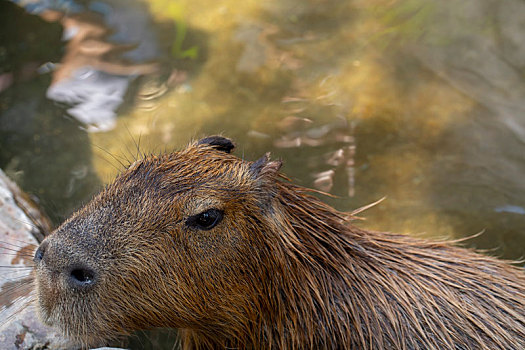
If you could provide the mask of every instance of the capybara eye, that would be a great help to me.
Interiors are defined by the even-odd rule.
[[[216,209],[210,209],[201,213],[188,218],[186,222],[188,226],[203,230],[207,230],[211,229],[217,225],[221,221],[223,217],[223,211]]]

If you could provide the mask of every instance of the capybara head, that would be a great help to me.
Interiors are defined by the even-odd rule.
[[[348,214],[340,213],[309,194],[307,190],[278,178],[281,163],[265,156],[254,162],[245,161],[232,155],[233,143],[225,138],[216,136],[203,139],[176,153],[147,157],[134,163],[111,184],[43,241],[35,255],[38,304],[43,320],[57,327],[84,346],[98,345],[134,330],[156,327],[179,328],[183,347],[190,348],[315,349],[319,348],[384,349],[525,349],[525,275],[522,270],[502,261],[444,242],[433,242],[402,235],[364,230],[351,225]]]
[[[269,161],[266,156],[255,162],[245,162],[229,153],[235,147],[230,140],[220,137],[210,137],[193,144],[183,151],[160,156],[150,156],[135,162],[111,184],[43,241],[35,255],[38,299],[41,315],[45,322],[58,326],[69,336],[87,344],[94,344],[132,330],[154,327],[200,328],[206,324],[205,331],[213,331],[214,323],[209,321],[236,322],[225,318],[227,314],[243,315],[239,308],[250,309],[250,296],[254,295],[252,279],[261,277],[261,264],[268,258],[260,248],[266,246],[265,217],[271,209],[269,204],[274,193],[272,184],[281,163]]]

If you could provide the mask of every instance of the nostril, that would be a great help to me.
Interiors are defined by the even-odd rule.
[[[46,242],[45,240],[38,248],[35,253],[33,260],[36,263],[40,262],[44,257],[45,251],[48,244],[47,240]]]
[[[36,262],[40,262],[43,258],[44,254],[44,250],[39,247],[35,253],[33,261]]]
[[[72,269],[69,275],[69,280],[71,284],[75,287],[80,288],[85,288],[90,287],[95,284],[96,275],[94,271],[88,268],[82,267]]]

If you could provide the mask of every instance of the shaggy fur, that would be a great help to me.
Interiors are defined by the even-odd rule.
[[[346,216],[309,195],[310,191],[282,180],[278,173],[280,162],[270,161],[266,156],[255,162],[244,161],[230,154],[234,144],[222,137],[209,137],[177,153],[147,157],[136,162],[87,205],[75,214],[42,243],[42,260],[36,264],[38,297],[42,318],[85,346],[100,344],[134,330],[155,327],[180,328],[182,348],[321,349],[525,349],[525,273],[508,263],[442,242],[433,242],[395,234],[366,231],[350,224]],[[71,266],[87,266],[97,273],[93,288],[80,291],[70,287],[65,281]],[[223,220],[210,230],[202,230],[188,225],[188,218],[212,208],[224,212]]]

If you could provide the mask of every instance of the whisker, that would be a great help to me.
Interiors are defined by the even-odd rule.
[[[31,291],[33,286],[34,286],[34,280],[29,278],[25,278],[27,279],[21,279],[17,281],[13,282],[11,282],[12,285],[5,286],[5,284],[1,288],[3,292],[2,294],[2,298],[6,298],[5,297],[10,295],[10,293],[13,293],[21,291]]]
[[[4,310],[12,309],[10,310],[16,309],[25,308],[25,306],[31,304],[36,300],[36,295],[32,292],[25,295],[22,295],[13,299],[14,300],[9,300],[10,305],[1,305],[0,308],[2,307],[6,307],[7,308],[3,310],[5,311],[0,311],[0,314],[7,312]]]
[[[3,284],[2,289],[7,290],[13,290],[18,288],[27,287],[28,285],[31,286],[35,283],[32,283],[35,281],[34,277],[30,276],[26,276],[22,278],[13,282],[12,281],[10,285]],[[2,296],[4,295],[3,293]]]
[[[16,299],[9,306],[5,305],[6,307],[4,310],[0,311],[0,326],[5,325],[11,321],[13,316],[15,317],[26,309],[31,310],[31,309],[36,310],[37,306],[35,303],[37,297],[33,295],[27,295]]]
[[[4,247],[0,247],[0,255],[8,255],[24,257],[33,257],[33,254],[28,254],[27,252],[23,252],[23,250],[18,250],[10,248]],[[3,249],[8,251],[9,252],[3,251],[1,250]]]
[[[135,161],[137,160],[137,159],[125,141],[124,144],[126,151],[129,155],[129,156],[126,153],[125,157],[127,161],[131,164]],[[131,160],[127,159],[129,158],[127,157],[131,157]]]
[[[30,274],[27,274],[23,276],[20,276],[19,280],[16,281],[17,285],[23,284],[34,281],[35,280],[34,276]]]
[[[119,163],[122,167],[124,170],[126,167],[126,165],[116,156],[107,150],[95,144],[92,144],[96,147],[107,154]],[[123,170],[121,169],[120,169],[115,165],[108,160],[104,158],[101,159],[104,159],[116,169],[116,170],[121,171]]]
[[[26,285],[28,284],[17,287],[19,288],[13,289],[9,289],[2,293],[2,298],[7,300],[13,304],[18,300],[16,299],[23,298],[28,296],[32,293],[33,287],[33,285]]]
[[[25,273],[21,273],[17,271],[18,272],[12,272],[8,274],[4,274],[0,276],[0,282],[7,282],[20,280],[22,279],[31,277],[32,279],[35,278],[30,275],[32,274]]]
[[[24,249],[27,247],[31,247],[32,246],[36,247],[36,245],[31,243],[27,243],[26,245],[22,246],[17,245],[9,242],[0,240],[0,244],[5,244],[19,248]],[[2,247],[0,246],[0,248],[4,248]]]
[[[33,259],[33,257],[32,255],[20,254],[4,252],[0,252],[0,255],[6,256],[21,257],[19,258]]]
[[[2,299],[5,298],[12,289],[9,289],[9,287],[4,287],[6,283],[7,284],[10,284],[17,283],[28,277],[27,275],[25,276],[21,276],[17,278],[1,279],[0,280],[0,285],[4,285],[0,289],[1,291],[2,289]],[[23,282],[26,284],[25,288],[31,288],[31,290],[34,286],[34,283],[31,277],[31,281],[28,281],[30,280]]]
[[[25,297],[23,298],[26,298],[23,303],[19,302],[15,310],[11,311],[8,311],[0,312],[0,316],[4,313],[8,313],[9,312],[9,315],[3,317],[3,321],[0,321],[0,324],[4,324],[4,325],[9,323],[14,319],[21,313],[27,309],[34,308],[35,308],[35,304],[34,303],[35,299],[33,295]]]
[[[19,219],[12,217],[11,218],[12,220],[17,221],[21,223],[26,224],[33,227],[33,228],[40,229],[40,227],[34,223],[32,222]]]
[[[142,133],[139,134],[138,142],[136,142],[137,154],[137,160],[139,156],[140,157],[144,158],[145,157],[144,153],[141,157],[141,154],[140,145],[141,141]]]
[[[103,160],[116,170],[118,171],[116,172],[121,172],[119,171],[123,170],[111,162],[105,157],[99,154],[95,154],[98,155],[96,156]]]
[[[7,247],[0,246],[0,249],[2,249],[15,252],[17,253],[21,253],[25,248],[26,247],[17,247],[20,249],[16,249]],[[26,255],[30,255],[25,253],[23,254],[17,254],[15,255],[19,255],[23,256],[25,254]],[[3,253],[1,252],[0,252],[1,255]],[[32,256],[32,253],[31,255]]]
[[[19,242],[25,244],[27,246],[32,246],[37,247],[38,245],[38,243],[35,244],[35,243],[25,241],[17,239],[11,238],[10,237],[10,242],[11,240],[14,241]],[[1,241],[4,242],[6,241]],[[10,244],[12,244],[11,242]]]
[[[141,133],[139,136],[139,140],[137,144],[137,142],[130,131],[127,125],[125,123],[124,125],[126,130],[129,135],[134,143],[137,151],[136,154],[135,154],[129,150],[130,149],[126,146],[127,151],[128,151],[134,160],[134,161],[138,160],[141,152],[140,151],[140,146]]]
[[[27,271],[19,270],[6,270],[4,271],[0,270],[0,276],[7,276],[13,274],[19,274],[19,275],[26,272]],[[27,268],[33,270],[33,267],[29,267]]]
[[[34,215],[32,211],[24,207],[22,203],[18,203],[21,208],[26,210],[24,210],[24,212],[26,216],[31,220],[28,224],[34,228],[36,228],[43,237],[39,238],[36,236],[33,237],[38,241],[41,241],[44,237],[50,234],[51,230],[51,228],[44,217],[39,218]],[[40,223],[42,222],[43,224]]]
[[[22,285],[15,288],[6,289],[2,294],[2,299],[6,299],[11,302],[12,302],[19,298],[27,296],[31,293],[33,285],[29,285],[25,284],[27,285]],[[14,296],[16,297],[11,300],[12,299],[10,298]]]

